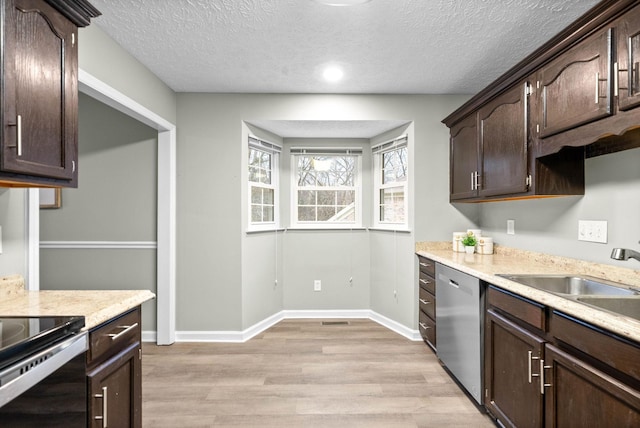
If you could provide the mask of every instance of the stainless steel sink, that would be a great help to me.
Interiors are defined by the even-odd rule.
[[[630,297],[591,296],[581,296],[576,298],[577,301],[584,303],[612,312],[640,320],[640,296]]]
[[[560,275],[518,275],[500,274],[500,276],[510,280],[542,290],[561,295],[570,296],[627,296],[640,295],[638,291],[620,287],[619,285],[603,280],[586,276]]]

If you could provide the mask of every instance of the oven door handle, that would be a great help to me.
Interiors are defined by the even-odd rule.
[[[44,379],[74,358],[80,354],[87,351],[88,347],[87,332],[82,332],[26,358],[14,364],[0,372],[0,408]]]

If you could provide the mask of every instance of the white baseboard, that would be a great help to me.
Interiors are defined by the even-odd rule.
[[[176,331],[176,342],[215,342],[242,343],[247,341],[281,321],[285,319],[369,319],[413,341],[423,341],[419,331],[411,329],[374,311],[368,310],[283,310],[265,319],[242,331]],[[156,342],[156,331],[142,331],[142,342]]]

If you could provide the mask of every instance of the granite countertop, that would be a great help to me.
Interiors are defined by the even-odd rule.
[[[0,316],[45,316],[80,315],[85,317],[85,329],[89,330],[147,301],[155,298],[155,294],[148,290],[52,290],[28,291],[24,289],[24,281],[19,274],[0,278]]]
[[[468,254],[453,252],[451,242],[420,242],[415,245],[416,253],[512,292],[603,328],[624,337],[640,342],[640,320],[612,313],[566,298],[500,277],[495,274],[565,274],[586,275],[604,279],[640,289],[640,270],[624,268],[528,251],[496,246],[493,255]]]

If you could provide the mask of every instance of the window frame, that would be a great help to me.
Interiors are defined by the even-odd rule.
[[[282,147],[249,134],[245,170],[247,174],[247,231],[251,232],[258,231],[267,231],[278,230],[280,223],[280,205],[279,201],[280,193],[280,158]],[[273,221],[268,221],[254,222],[252,218],[252,209],[253,205],[252,196],[252,191],[254,187],[273,190]],[[250,180],[249,167],[249,157],[251,149],[267,153],[271,158],[271,182],[270,184],[253,181]]]
[[[326,148],[292,147],[290,151],[291,171],[291,201],[290,218],[291,228],[298,229],[351,229],[362,228],[363,209],[362,198],[363,152],[362,148]],[[354,222],[300,221],[298,218],[298,194],[299,190],[329,190],[333,191],[348,190],[352,190],[355,192],[354,201]],[[300,187],[298,184],[298,160],[300,156],[314,156],[331,157],[350,156],[355,158],[354,164],[355,168],[353,186],[304,186]]]
[[[409,230],[409,183],[410,165],[408,141],[408,136],[404,135],[393,140],[387,141],[372,147],[373,183],[373,224],[375,228],[391,230],[400,230],[405,231]],[[404,196],[404,220],[401,222],[387,221],[381,219],[382,215],[381,192],[385,189],[396,188],[401,186]],[[383,155],[403,148],[407,150],[407,154],[406,175],[406,179],[401,182],[383,183]]]

